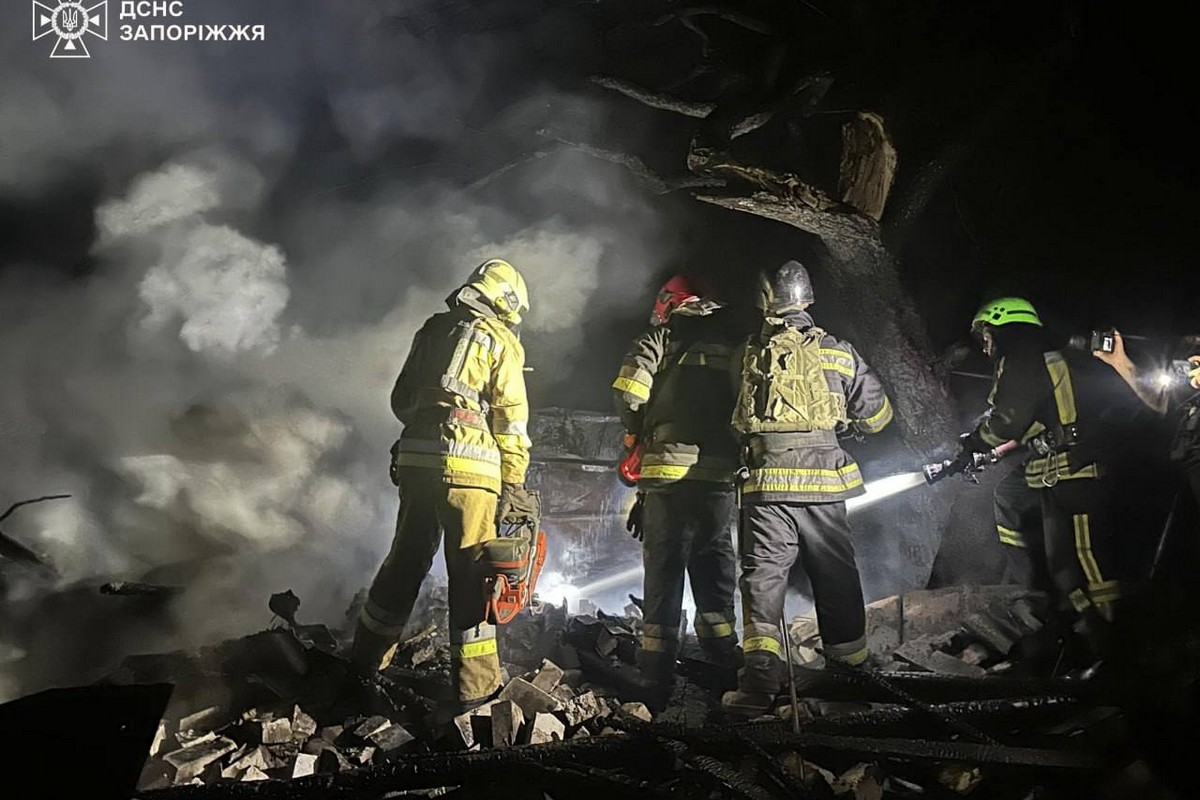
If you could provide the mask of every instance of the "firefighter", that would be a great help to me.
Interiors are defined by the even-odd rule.
[[[1102,654],[1114,603],[1122,594],[1121,578],[1129,569],[1109,505],[1114,488],[1109,477],[1119,465],[1118,455],[1125,445],[1120,424],[1129,418],[1129,401],[1137,402],[1116,375],[1085,354],[1051,348],[1036,310],[1025,298],[1004,297],[985,303],[974,317],[972,330],[995,365],[994,384],[989,398],[990,412],[961,445],[968,452],[982,452],[1013,439],[1028,445],[1031,453],[1022,470],[1026,485],[1038,494],[1042,524],[1040,541],[1023,540],[1030,557],[1048,576],[1056,619],[1073,624],[1083,636],[1091,657]]]
[[[637,501],[627,525],[643,543],[644,581],[644,633],[638,660],[650,704],[662,708],[669,697],[679,643],[685,571],[689,576],[696,608],[695,629],[701,647],[718,662],[734,666],[737,656],[733,596],[736,583],[736,564],[731,532],[734,511],[733,478],[738,465],[737,444],[727,425],[734,402],[728,380],[730,352],[737,342],[718,303],[685,276],[675,275],[663,285],[656,298],[650,328],[637,338],[625,357],[613,386],[617,408],[626,430],[626,447],[643,449]]]
[[[430,317],[416,335],[391,396],[392,410],[405,427],[393,448],[392,477],[399,489],[400,506],[394,543],[374,580],[360,614],[352,651],[352,662],[362,674],[373,675],[404,628],[444,534],[452,665],[451,676],[460,710],[476,706],[494,693],[502,681],[494,626],[487,623],[483,582],[487,569],[481,546],[496,536],[496,520],[512,508],[530,505],[524,486],[530,442],[527,435],[528,407],[523,371],[524,352],[515,330],[530,307],[525,281],[511,263],[491,259],[475,269],[465,284],[446,300],[449,310]]]
[[[833,337],[817,326],[806,309],[815,301],[809,274],[799,262],[789,261],[760,275],[758,301],[764,320],[761,331],[734,352],[732,364],[738,393],[731,424],[741,441],[746,474],[740,488],[742,499],[739,524],[745,665],[739,673],[739,689],[725,694],[721,702],[728,711],[754,716],[766,710],[782,686],[785,637],[780,627],[790,570],[799,562],[810,578],[826,660],[859,666],[867,657],[863,595],[844,500],[864,493],[862,476],[854,459],[839,446],[838,434],[850,429],[874,434],[888,426],[894,412],[878,377],[850,344]]]

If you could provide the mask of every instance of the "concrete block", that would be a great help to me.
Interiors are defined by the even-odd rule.
[[[475,743],[475,739],[472,726],[470,720],[472,715],[469,713],[465,713],[453,718],[452,725],[463,747],[469,748]]]
[[[492,706],[491,721],[491,743],[493,747],[508,747],[519,743],[520,731],[524,721],[524,716],[520,707],[512,701],[503,701]]]
[[[903,642],[901,637],[903,621],[902,604],[900,596],[893,596],[868,604],[866,608],[866,627],[867,647],[870,654],[883,655],[891,652]]]
[[[252,766],[246,770],[241,777],[241,782],[267,781],[271,779],[262,770],[257,767]]]
[[[498,700],[510,700],[519,706],[526,717],[532,718],[535,714],[556,711],[563,707],[562,701],[521,678],[515,678],[507,684],[498,696]]]
[[[943,663],[935,663],[932,654],[948,644],[952,638],[952,634],[942,634],[937,636],[926,635],[907,641],[895,650],[893,655],[897,658],[931,672],[944,672],[946,668]],[[965,667],[969,666],[956,659],[952,659]]]
[[[314,735],[317,731],[318,726],[315,720],[296,705],[291,720],[292,736],[295,741],[303,741]]]
[[[388,755],[398,752],[410,743],[414,741],[415,737],[403,727],[397,724],[393,724],[369,737],[378,750],[378,751]]]
[[[261,740],[263,744],[281,744],[293,741],[291,723],[290,719],[278,719],[266,720],[261,723],[261,729],[262,733]]]
[[[200,734],[212,731],[224,722],[224,714],[221,708],[217,706],[212,706],[187,715],[180,719],[178,729],[179,731]]]
[[[623,703],[620,707],[621,711],[645,722],[651,722],[653,719],[653,715],[645,704],[638,702]]]
[[[537,713],[529,726],[529,743],[534,744],[547,743],[553,741],[562,741],[565,737],[565,724],[554,715],[547,713]]]
[[[175,734],[175,738],[180,747],[188,747],[214,740],[218,735],[214,732],[209,732],[200,734],[189,731],[180,731]]]
[[[1013,647],[1019,635],[1010,625],[983,614],[974,614],[965,618],[962,622],[967,631],[977,637],[981,642],[998,655],[1002,657],[1007,656]]]
[[[293,767],[291,776],[293,779],[307,776],[315,774],[318,757],[314,755],[304,754],[302,753],[297,755]]]
[[[960,660],[970,665],[982,667],[981,666],[991,658],[991,654],[987,647],[979,643],[972,643],[965,648],[959,655]]]
[[[151,757],[157,756],[167,746],[168,732],[165,722],[160,721],[150,748],[149,753]],[[170,749],[177,749],[173,747]]]
[[[318,754],[317,771],[320,774],[331,774],[353,770],[355,766],[335,747],[330,746],[325,748]]]
[[[531,682],[533,686],[545,692],[550,693],[558,686],[564,677],[565,671],[551,661],[544,659],[536,675]]]
[[[175,785],[186,783],[200,776],[208,766],[227,754],[237,749],[236,743],[226,737],[214,737],[203,742],[177,750],[164,756],[164,760],[176,768]]]
[[[563,709],[564,716],[568,725],[573,727],[600,716],[608,716],[609,710],[591,690],[569,701]]]
[[[353,734],[361,739],[369,739],[376,734],[384,730],[392,724],[390,720],[380,715],[376,715],[368,718],[353,729]]]
[[[344,726],[338,725],[328,726],[320,729],[318,735],[325,741],[332,743],[336,741],[342,734],[344,730]]]
[[[231,766],[236,769],[243,772],[254,766],[264,771],[273,767],[272,763],[273,759],[265,747],[259,746],[249,751],[238,759],[234,760]]]
[[[293,741],[286,742],[288,743],[273,745],[267,745],[266,750],[269,756],[269,769],[280,769],[286,767],[290,767],[294,762],[295,757],[300,751],[299,745]]]
[[[915,591],[904,595],[902,599],[903,622],[901,636],[902,642],[907,642],[922,636],[933,635],[955,630],[959,626],[963,612],[963,592],[959,586],[944,589]]]
[[[929,657],[929,663],[933,671],[945,674],[981,678],[986,676],[986,670],[979,666],[970,664],[956,657],[940,651],[933,651]]]

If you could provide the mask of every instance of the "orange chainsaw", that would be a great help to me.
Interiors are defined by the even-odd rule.
[[[484,593],[487,606],[487,621],[492,624],[505,624],[513,620],[522,609],[536,601],[536,584],[546,560],[546,533],[540,529],[540,497],[537,492],[529,492],[538,511],[534,513],[511,515],[498,522],[498,537],[483,544],[485,557],[490,569],[484,580]]]

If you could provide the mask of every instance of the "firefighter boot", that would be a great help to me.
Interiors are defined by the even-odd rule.
[[[772,652],[764,650],[756,650],[745,654],[745,663],[738,673],[739,690],[724,693],[721,702],[723,709],[732,714],[749,717],[761,716],[771,708],[775,697],[780,691],[784,669],[782,660]]]
[[[665,653],[652,653],[642,650],[637,654],[638,668],[637,691],[638,697],[653,713],[659,713],[668,706],[673,687],[675,664],[675,656]]]
[[[363,676],[371,677],[378,673],[384,663],[384,658],[387,653],[396,643],[394,637],[385,636],[370,630],[361,619],[357,624],[350,656],[350,661],[353,668],[357,673]]]

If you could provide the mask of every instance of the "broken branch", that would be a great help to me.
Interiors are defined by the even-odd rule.
[[[663,178],[653,171],[638,157],[630,154],[601,148],[585,143],[570,140],[543,129],[538,134],[592,157],[624,167],[630,172],[638,183],[648,190],[656,194],[664,194],[683,189],[721,187],[725,186],[725,181],[717,177],[688,175],[675,178]]]
[[[652,91],[615,77],[599,75],[589,78],[590,82],[601,87],[615,91],[652,108],[669,111],[695,118],[705,118],[711,114],[715,107],[715,103],[706,103],[686,101],[665,94]]]

